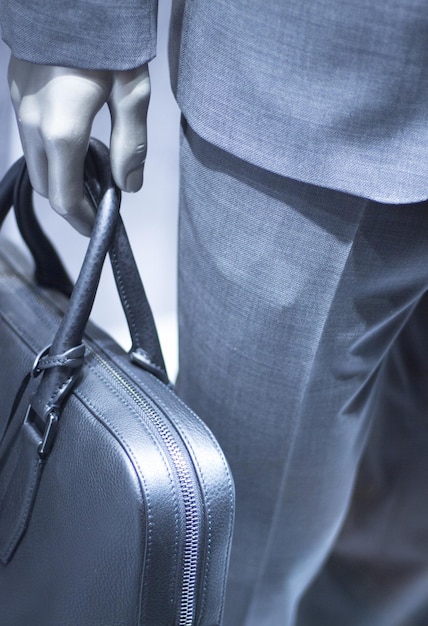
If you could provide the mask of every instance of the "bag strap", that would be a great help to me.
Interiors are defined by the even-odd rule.
[[[27,245],[33,257],[35,266],[35,281],[41,286],[57,290],[70,297],[73,286],[71,279],[60,261],[55,249],[41,228],[34,212],[31,184],[28,175],[24,158],[19,160],[20,166],[13,192],[12,202],[14,206],[17,225],[24,241]]]
[[[94,227],[80,273],[71,294],[67,308],[47,354],[43,354],[36,366],[42,373],[40,383],[32,399],[28,419],[34,423],[43,435],[40,450],[42,455],[48,452],[61,408],[76,379],[83,360],[83,337],[98,286],[105,257],[110,252],[116,280],[132,338],[131,359],[149,369],[167,383],[167,378],[154,322],[119,213],[120,205],[120,194],[111,177],[109,154],[107,148],[98,142],[91,142],[89,173],[91,194],[96,201],[97,209]],[[33,211],[28,176],[25,165],[20,161],[12,167],[0,185],[0,222],[5,213],[4,205],[9,204],[13,186],[14,198],[13,202],[21,223],[27,223],[27,218]],[[31,248],[34,255],[34,237],[29,236],[28,229],[24,228],[26,240],[31,242]],[[36,257],[43,260],[46,248],[42,245],[42,252],[36,252]],[[44,246],[47,240],[42,239]]]
[[[109,254],[115,280],[131,336],[131,348],[129,354],[133,362],[150,371],[164,382],[169,382],[153,316],[122,220],[119,216],[117,228]],[[40,286],[57,290],[70,298],[73,285],[54,247],[43,231],[35,214],[31,186],[23,157],[7,173],[0,186],[0,226],[3,221],[9,208],[13,203],[18,227],[23,238],[33,257],[35,265],[35,280]],[[85,166],[85,190],[93,205],[95,210],[101,194],[100,181],[101,177],[99,152],[107,149],[97,140],[91,139]]]
[[[32,189],[26,169],[24,157],[20,157],[10,168],[6,173],[0,183],[0,227],[2,226],[12,206],[16,205],[19,198],[24,205],[26,200],[28,211],[22,210],[14,212],[20,232],[32,254],[35,266],[35,280],[40,286],[57,290],[67,296],[71,295],[73,285],[53,246],[40,227],[35,215],[32,199]]]
[[[131,360],[142,367],[148,369],[164,382],[168,382],[164,361],[153,316],[123,222],[119,215],[117,226],[109,253],[110,260],[116,284],[129,329],[132,342],[130,353]],[[85,188],[95,207],[99,200],[99,189],[97,185],[100,178],[98,170],[100,164],[97,158],[97,150],[105,148],[101,143],[95,140],[91,140],[86,161],[86,167]]]

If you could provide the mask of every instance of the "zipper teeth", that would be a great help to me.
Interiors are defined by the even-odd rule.
[[[144,410],[162,438],[175,466],[183,498],[185,517],[185,543],[183,559],[182,587],[179,616],[177,626],[188,626],[192,624],[195,607],[199,536],[199,519],[197,502],[189,469],[188,462],[168,429],[155,411],[126,379],[97,353],[92,352],[96,359],[121,385],[132,397],[135,402]]]

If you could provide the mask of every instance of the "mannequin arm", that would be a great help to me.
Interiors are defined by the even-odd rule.
[[[125,191],[136,191],[142,186],[144,163],[147,145],[146,119],[150,93],[150,82],[147,64],[128,70],[89,70],[38,64],[20,60],[12,56],[9,66],[8,79],[20,135],[32,185],[37,192],[48,198],[53,208],[82,233],[89,234],[93,214],[83,194],[83,170],[93,119],[104,103],[108,104],[112,121],[111,143],[110,148],[113,175],[118,186]]]

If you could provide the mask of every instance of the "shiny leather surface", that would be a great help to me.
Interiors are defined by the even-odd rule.
[[[84,338],[87,353],[81,373],[61,410],[58,431],[50,455],[41,461],[34,456],[34,444],[22,468],[23,431],[31,444],[38,443],[40,436],[30,421],[24,423],[18,443],[5,462],[0,460],[0,495],[4,497],[0,510],[0,601],[2,626],[44,626],[73,625],[98,626],[183,624],[184,573],[188,557],[184,536],[189,537],[189,492],[192,496],[195,555],[188,623],[209,626],[220,625],[233,519],[233,485],[227,463],[215,439],[199,419],[178,399],[171,388],[146,371],[132,364],[127,354],[104,332],[89,323]],[[36,286],[14,247],[2,239],[0,246],[0,349],[7,367],[0,378],[0,438],[3,434],[20,383],[31,369],[36,355],[66,328],[66,341],[58,341],[53,356],[78,338],[80,331],[70,315],[66,324],[58,300]],[[23,491],[9,488],[16,479],[31,475],[32,458],[41,477],[35,495],[19,498]],[[41,394],[37,380],[32,380],[12,420],[22,420],[30,397],[43,399],[36,407],[47,406],[53,395]],[[49,388],[51,367],[42,376]],[[24,515],[16,514],[16,507],[25,509]],[[21,533],[10,549],[14,533]],[[13,520],[18,520],[18,527],[13,529]]]

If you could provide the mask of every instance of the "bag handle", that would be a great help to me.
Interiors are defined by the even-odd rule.
[[[131,340],[130,359],[150,371],[164,382],[168,382],[165,366],[153,316],[138,270],[126,232],[119,217],[118,231],[115,236],[109,255],[115,280],[130,332]],[[14,204],[16,220],[20,232],[33,257],[35,268],[35,280],[40,286],[55,289],[70,298],[73,285],[55,249],[41,228],[35,214],[30,181],[26,172],[24,159],[22,157],[5,175],[0,188],[0,226],[4,220],[10,207]],[[85,189],[95,208],[100,194],[98,179],[96,151],[101,142],[91,139],[85,166]]]
[[[83,336],[92,307],[106,254],[110,251],[115,276],[132,339],[131,359],[152,371],[167,383],[167,378],[154,322],[119,213],[120,203],[120,193],[112,180],[108,150],[100,142],[92,141],[87,166],[87,188],[98,207],[92,234],[79,276],[72,291],[68,306],[48,352],[40,355],[34,370],[35,375],[43,373],[40,384],[32,399],[28,417],[44,435],[40,448],[41,454],[47,454],[52,438],[53,425],[57,422],[61,407],[74,383],[83,360]],[[40,271],[40,258],[46,266],[46,254],[52,258],[58,270],[57,255],[50,244],[46,246],[47,238],[39,237],[43,244],[38,251],[29,232],[36,221],[33,210],[31,189],[24,161],[20,160],[8,172],[0,186],[0,222],[6,212],[4,208],[10,201],[12,192],[14,196],[13,202],[20,224],[28,224],[23,230],[23,235],[31,244],[32,253],[39,262],[39,275],[51,277],[50,271]],[[142,341],[149,341],[149,345],[143,347]],[[39,236],[41,231],[36,229]]]
[[[110,260],[117,288],[128,325],[132,342],[130,357],[133,362],[150,371],[164,382],[168,383],[165,365],[153,316],[130,244],[121,218],[119,215],[118,224],[109,253]],[[103,149],[108,154],[107,149],[99,142],[92,138],[86,161],[86,190],[96,207],[99,195],[97,184],[99,177],[97,171],[99,166],[96,158],[97,148]]]
[[[122,220],[119,216],[117,229],[109,255],[116,284],[127,321],[132,342],[129,354],[133,362],[150,371],[164,382],[168,382],[166,370],[153,316]],[[56,289],[68,296],[72,293],[72,284],[54,248],[43,232],[35,215],[32,197],[32,188],[26,173],[18,185],[19,194],[15,194],[15,211],[17,223],[22,236],[32,254],[35,264],[35,279],[42,286]],[[100,197],[100,167],[97,150],[106,151],[107,149],[97,140],[91,139],[85,165],[85,190],[93,205],[95,210]]]

